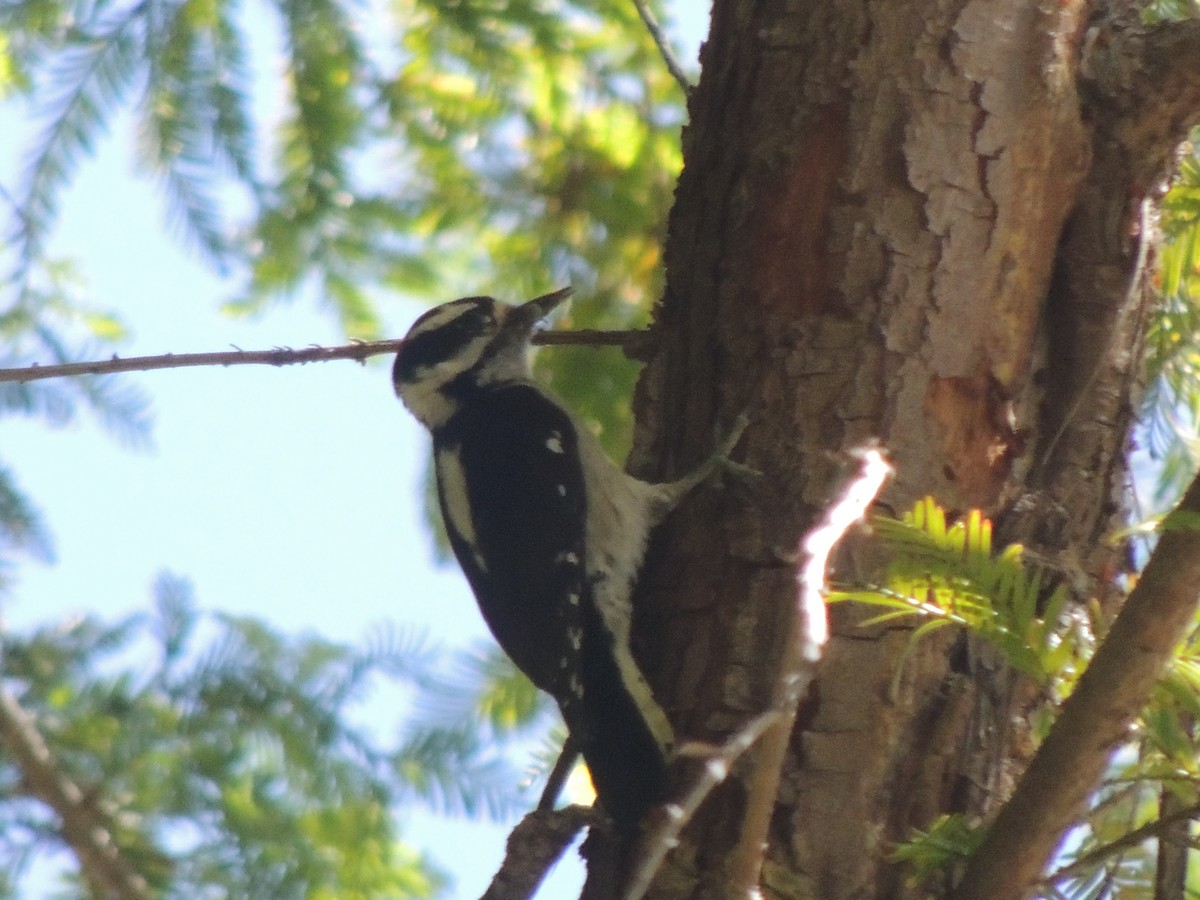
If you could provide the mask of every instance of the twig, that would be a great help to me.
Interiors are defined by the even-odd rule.
[[[1069,864],[1061,867],[1043,879],[1042,884],[1055,885],[1065,880],[1093,869],[1107,858],[1138,846],[1149,839],[1158,837],[1174,825],[1200,817],[1200,802],[1173,811],[1149,822],[1108,843],[1094,849]]]
[[[559,753],[559,757],[549,775],[537,806],[538,810],[553,810],[564,785],[574,768],[580,753],[578,743],[572,735],[568,734]]]
[[[724,743],[717,746],[695,742],[683,744],[677,752],[680,758],[699,757],[705,760],[700,774],[680,801],[668,804],[658,811],[659,818],[650,820],[637,857],[639,862],[624,895],[624,900],[640,900],[646,893],[667,855],[678,843],[679,835],[705,799],[728,775],[736,761],[760,739],[784,714],[782,710],[772,709],[757,716]]]
[[[331,347],[313,346],[298,349],[279,347],[268,350],[244,350],[175,354],[122,358],[114,355],[111,359],[51,365],[34,364],[26,367],[0,369],[0,382],[27,382],[52,378],[112,374],[124,372],[211,366],[257,365],[284,366],[345,359],[361,362],[372,356],[398,352],[404,343],[401,339],[361,342]],[[580,330],[544,332],[534,336],[533,343],[550,346],[578,345],[583,346],[632,346],[646,337],[644,331],[614,331]]]
[[[1154,882],[1155,898],[1185,898],[1187,894],[1192,820],[1197,813],[1196,804],[1188,804],[1175,792],[1174,788],[1164,783],[1159,787],[1159,814]],[[1189,721],[1187,728],[1190,738],[1194,739],[1194,732]],[[1183,817],[1178,816],[1183,812],[1189,813]]]
[[[373,355],[397,351],[403,342],[397,340],[329,347],[308,347],[300,349],[277,347],[270,350],[243,350],[174,354],[122,358],[115,355],[111,359],[52,365],[35,364],[22,368],[0,369],[0,382],[25,382],[43,379],[89,375],[104,375],[124,372],[209,366],[256,365],[282,366],[340,359],[352,359],[361,362]]]
[[[27,792],[54,810],[61,822],[61,835],[79,861],[81,872],[96,896],[128,900],[151,900],[152,894],[146,881],[122,854],[116,843],[107,817],[86,796],[84,792],[57,764],[31,716],[7,690],[0,686],[0,740],[22,774],[22,784]]]
[[[624,348],[637,347],[648,339],[651,333],[645,330],[604,330],[582,329],[573,331],[546,331],[535,334],[532,341],[534,345],[547,346],[616,346]]]
[[[645,0],[632,0],[640,16],[662,57],[669,72],[680,86],[686,96],[691,92],[692,86],[678,59],[671,48],[663,31]]]
[[[679,757],[702,757],[705,761],[701,774],[681,800],[666,806],[659,821],[647,829],[638,854],[639,863],[628,883],[624,900],[641,900],[666,856],[705,798],[726,778],[739,758],[759,744],[752,766],[740,839],[728,858],[732,896],[756,896],[769,823],[774,808],[782,768],[800,700],[808,690],[828,632],[824,599],[828,558],[848,529],[862,517],[892,470],[877,448],[854,451],[861,461],[860,472],[828,510],[822,522],[804,536],[798,554],[796,627],[785,651],[770,708],[750,721],[722,745],[686,744],[679,749]]]
[[[535,810],[524,817],[511,833],[507,841],[505,858],[481,900],[525,900],[533,895],[549,870],[565,851],[582,828],[592,820],[594,814],[591,808],[574,805],[560,810]]]

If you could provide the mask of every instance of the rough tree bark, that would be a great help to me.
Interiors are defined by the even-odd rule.
[[[667,476],[688,468],[711,447],[714,424],[750,412],[741,460],[765,474],[759,490],[702,491],[668,525],[640,587],[638,635],[646,666],[683,737],[718,741],[766,706],[794,607],[794,575],[788,556],[836,486],[845,450],[878,437],[898,470],[882,506],[898,512],[928,493],[950,508],[981,507],[1000,522],[1003,541],[1021,541],[1060,568],[1080,598],[1096,596],[1115,607],[1110,577],[1124,562],[1101,537],[1121,519],[1131,418],[1137,399],[1156,202],[1177,146],[1200,109],[1197,28],[1190,24],[1142,28],[1131,5],[1025,0],[823,0],[816,2],[717,0],[685,138],[685,160],[666,246],[667,288],[655,322],[660,341],[638,387],[640,429],[632,467],[641,474]],[[904,897],[912,893],[888,858],[889,846],[944,811],[993,815],[1028,763],[1032,747],[1022,717],[1036,697],[996,659],[959,639],[923,642],[897,672],[907,632],[859,627],[864,614],[842,605],[831,610],[834,635],[797,723],[769,836],[763,891],[773,897]],[[727,860],[741,839],[753,753],[699,811],[651,891],[657,898],[727,896]]]

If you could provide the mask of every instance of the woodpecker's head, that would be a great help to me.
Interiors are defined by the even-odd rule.
[[[417,419],[431,429],[444,423],[455,410],[455,399],[448,392],[452,385],[464,386],[464,375],[475,386],[529,378],[527,351],[535,326],[573,292],[569,287],[514,307],[489,297],[472,297],[455,300],[432,309],[417,319],[406,336],[393,366],[393,382],[396,393]]]

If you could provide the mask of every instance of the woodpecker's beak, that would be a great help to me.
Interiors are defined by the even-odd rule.
[[[504,320],[505,327],[530,333],[538,323],[544,319],[573,293],[573,288],[566,287],[554,292],[538,297],[510,310]]]

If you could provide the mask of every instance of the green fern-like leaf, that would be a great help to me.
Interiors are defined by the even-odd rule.
[[[6,549],[24,552],[42,561],[48,562],[53,561],[54,553],[52,539],[36,508],[20,489],[12,473],[0,466],[0,545]]]
[[[964,863],[980,845],[986,832],[981,826],[973,825],[963,814],[941,815],[925,830],[916,830],[908,841],[899,845],[893,850],[892,859],[909,865],[909,878],[915,883],[920,884],[945,872],[953,866]]]
[[[913,633],[913,641],[951,623],[968,629],[995,645],[1015,667],[1048,685],[1071,665],[1074,654],[1064,654],[1058,619],[1066,598],[1062,588],[1047,590],[1044,573],[1025,564],[1019,544],[994,551],[991,522],[975,509],[951,525],[933,498],[925,498],[900,520],[879,517],[873,526],[892,554],[883,585],[840,589],[830,593],[829,601],[856,601],[886,610],[863,623],[877,626],[916,617],[930,619]]]
[[[483,739],[473,723],[466,721],[454,726],[414,729],[398,752],[393,757],[392,763],[409,792],[440,811],[449,814],[475,816],[484,812],[493,819],[500,820],[513,812],[519,805],[518,774],[498,750]]]
[[[1194,155],[1182,160],[1175,182],[1163,201],[1163,227],[1166,238],[1159,248],[1159,294],[1147,337],[1148,380],[1142,408],[1144,442],[1159,464],[1155,502],[1167,507],[1183,490],[1200,460],[1200,444],[1196,437],[1200,422],[1200,349],[1196,340],[1200,332],[1200,308],[1192,286],[1200,269],[1200,163]],[[1195,7],[1190,0],[1180,6]]]
[[[79,156],[88,153],[134,81],[139,70],[144,7],[137,3],[102,21],[81,25],[78,37],[58,55],[48,76],[54,93],[47,99],[48,120],[30,158],[25,179],[25,193],[18,212],[21,272],[27,271],[41,254],[43,243],[57,212],[59,193],[68,181]],[[105,3],[95,8],[110,11]]]

